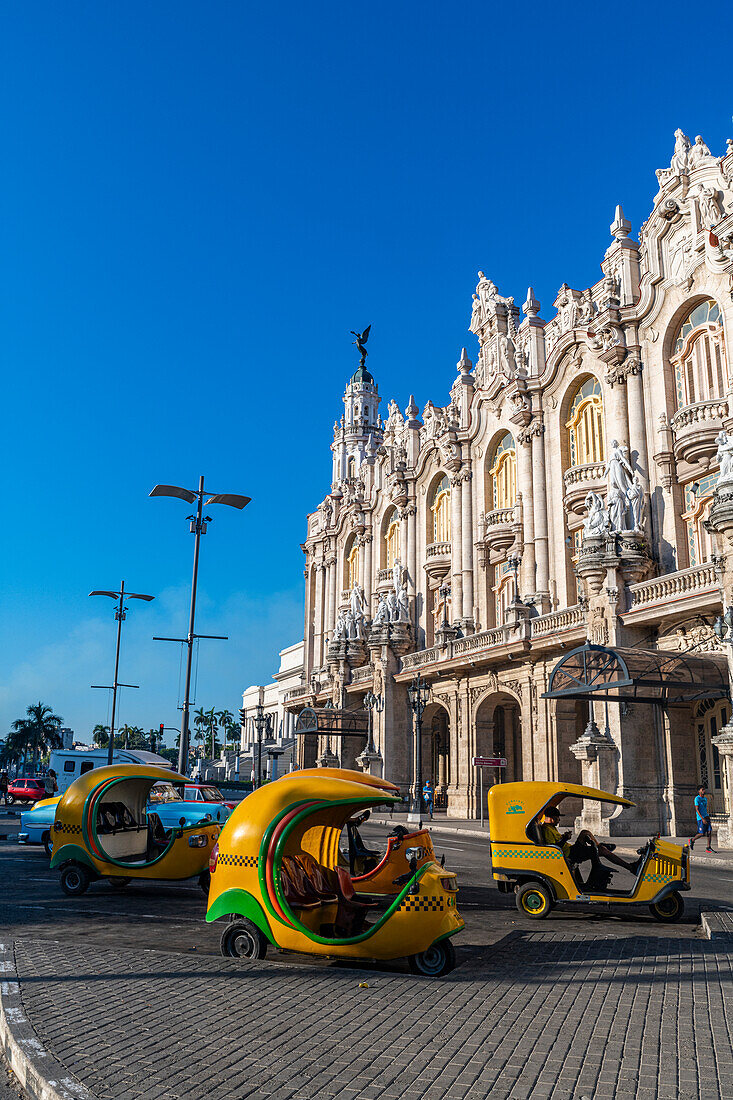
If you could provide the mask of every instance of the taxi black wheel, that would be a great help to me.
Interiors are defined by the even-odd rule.
[[[553,901],[549,891],[541,882],[529,882],[519,887],[516,893],[516,907],[521,914],[532,919],[544,919],[548,917],[553,907]]]
[[[657,902],[650,905],[649,908],[652,915],[657,921],[670,923],[678,921],[682,917],[684,910],[684,901],[678,892],[674,892],[669,894],[664,898]]]
[[[112,887],[116,889],[121,889],[127,886],[132,881],[130,877],[119,877],[115,876],[109,878],[109,882]]]
[[[267,950],[268,941],[258,927],[251,920],[243,919],[234,922],[226,928],[221,938],[220,944],[221,954],[226,957],[256,959],[264,958]]]
[[[47,856],[50,858],[52,856],[53,846],[53,842],[49,831],[45,831],[42,836],[42,840],[43,846]]]
[[[69,896],[79,896],[86,892],[90,882],[90,876],[86,868],[78,864],[70,864],[62,870],[60,883],[62,891]]]
[[[433,977],[448,973],[454,969],[456,964],[455,948],[449,939],[435,941],[426,951],[408,957],[409,970],[414,974]]]
[[[206,870],[201,873],[198,879],[198,884],[204,895],[208,897],[211,878],[209,870]]]

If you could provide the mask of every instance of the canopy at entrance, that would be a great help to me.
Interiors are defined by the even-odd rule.
[[[586,643],[563,657],[553,669],[544,698],[565,698],[652,703],[668,706],[681,705],[707,698],[725,698],[730,694],[727,668],[708,656],[669,653],[631,648],[612,648]]]
[[[320,708],[305,707],[298,715],[294,734],[319,734],[329,736],[368,736],[368,712],[360,709],[348,710],[328,707]]]

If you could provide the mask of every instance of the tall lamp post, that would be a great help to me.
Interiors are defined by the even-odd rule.
[[[410,793],[410,801],[407,819],[408,825],[422,826],[422,716],[430,697],[430,685],[418,674],[407,688],[409,701],[413,714],[413,780]]]
[[[94,590],[88,594],[92,596],[105,596],[118,601],[115,611],[115,618],[117,622],[117,632],[114,677],[113,685],[92,685],[92,688],[98,688],[113,691],[108,753],[108,764],[111,765],[113,761],[117,694],[118,688],[122,687],[137,688],[138,685],[121,684],[118,679],[122,623],[126,617],[127,608],[125,606],[125,599],[139,599],[148,602],[152,601],[155,597],[151,595],[126,592],[124,581],[122,581],[120,591]]]
[[[187,657],[181,733],[179,752],[179,773],[187,775],[189,738],[190,694],[194,640],[198,637],[226,640],[223,636],[199,635],[194,634],[195,611],[200,542],[201,535],[206,533],[207,525],[212,519],[203,516],[203,505],[218,504],[227,505],[241,510],[249,503],[251,498],[235,494],[212,494],[204,502],[204,476],[200,475],[198,490],[194,490],[172,485],[156,485],[149,494],[151,497],[164,496],[175,497],[197,506],[196,514],[188,517],[190,522],[190,530],[195,536],[193,569],[188,636],[184,639],[159,638],[154,640],[164,640],[181,642],[187,644]]]
[[[262,747],[263,736],[271,732],[272,724],[272,715],[268,713],[264,713],[264,708],[262,702],[257,702],[255,709],[255,714],[253,718],[253,722],[257,733],[257,765],[255,773],[254,788],[257,789],[261,786],[261,769]]]

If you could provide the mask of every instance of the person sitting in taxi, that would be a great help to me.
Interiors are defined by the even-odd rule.
[[[592,862],[592,872],[601,866],[600,857],[636,875],[640,861],[628,862],[614,853],[615,845],[599,842],[588,829],[581,830],[575,842],[570,844],[571,830],[561,834],[557,828],[560,818],[560,812],[554,807],[549,807],[544,811],[541,829],[542,835],[546,844],[559,847],[571,865],[575,866],[588,860]]]

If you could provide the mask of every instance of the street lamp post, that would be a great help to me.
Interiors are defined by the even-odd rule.
[[[187,775],[189,736],[190,695],[193,649],[194,639],[199,638],[216,638],[220,640],[226,640],[225,636],[195,635],[194,630],[200,538],[206,531],[210,518],[203,516],[203,505],[218,504],[227,505],[241,510],[249,503],[251,498],[235,494],[212,494],[204,502],[204,476],[200,475],[198,490],[194,490],[172,485],[156,485],[149,495],[175,497],[197,505],[196,514],[188,517],[190,521],[190,532],[195,534],[193,569],[188,634],[186,639],[159,638],[154,640],[164,640],[182,642],[187,645],[187,657],[181,733],[179,752],[179,772]]]
[[[117,631],[114,678],[111,688],[113,694],[108,753],[108,764],[111,765],[113,761],[117,692],[120,687],[138,688],[137,685],[120,684],[118,679],[122,623],[126,617],[125,599],[139,599],[150,603],[155,597],[151,595],[125,592],[124,580],[119,591],[99,590],[94,590],[88,595],[93,596],[102,595],[119,601],[115,610],[115,618],[117,622]],[[93,688],[100,688],[110,691],[110,686],[104,685],[92,685]]]
[[[410,793],[410,801],[407,820],[409,825],[422,827],[422,716],[425,708],[428,704],[430,695],[430,685],[418,674],[407,688],[409,701],[413,714],[413,780]]]
[[[257,733],[257,765],[255,773],[254,788],[258,789],[261,783],[261,768],[262,746],[263,735],[270,732],[272,721],[272,715],[264,713],[264,708],[262,702],[257,702],[255,709],[256,712],[253,718],[253,722]]]

